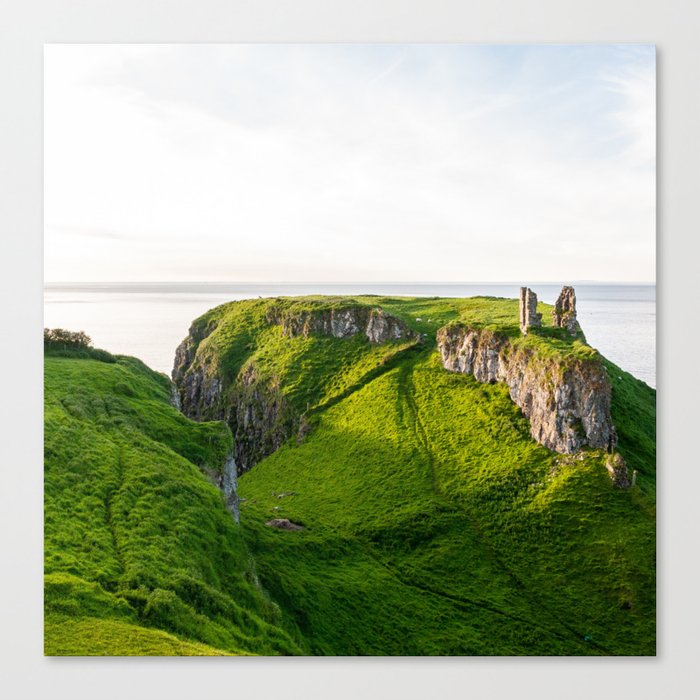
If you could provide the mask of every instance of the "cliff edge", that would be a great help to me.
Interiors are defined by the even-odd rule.
[[[235,460],[239,474],[247,471],[293,436],[303,435],[307,427],[303,417],[307,409],[317,404],[323,393],[323,380],[333,381],[334,370],[345,365],[357,354],[371,354],[373,347],[389,344],[405,346],[416,342],[419,336],[401,319],[377,306],[347,301],[269,299],[260,301],[238,302],[215,309],[213,317],[206,315],[193,323],[187,336],[177,348],[172,376],[183,414],[195,420],[225,420],[233,431]],[[325,362],[322,381],[304,392],[293,392],[283,379],[292,375],[298,383],[314,383],[309,377],[297,377],[297,370],[306,360],[316,365]],[[229,334],[247,340],[232,362]],[[258,351],[266,342],[277,342],[279,350],[272,358]],[[345,341],[331,357],[322,339],[335,339]]]
[[[436,335],[443,366],[450,371],[471,375],[478,381],[484,383],[503,382],[508,386],[511,398],[529,420],[533,439],[546,447],[560,453],[571,453],[587,447],[612,450],[616,443],[616,435],[611,416],[611,385],[599,354],[592,352],[586,360],[573,356],[547,355],[513,341],[504,334],[457,323],[441,328]]]

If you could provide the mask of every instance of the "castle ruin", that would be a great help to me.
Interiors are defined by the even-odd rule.
[[[572,336],[576,335],[578,328],[576,310],[576,298],[574,288],[570,286],[564,286],[555,304],[555,308],[552,312],[553,325],[556,327],[566,328]]]
[[[526,287],[520,287],[520,298],[519,313],[520,329],[523,335],[527,335],[528,329],[532,327],[537,328],[541,327],[542,314],[537,314],[537,295]]]

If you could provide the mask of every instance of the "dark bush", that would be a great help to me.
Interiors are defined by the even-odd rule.
[[[52,329],[44,328],[44,352],[52,356],[91,359],[109,363],[116,363],[116,358],[106,351],[92,347],[92,339],[82,331],[75,332],[62,329]]]
[[[62,345],[68,347],[81,347],[86,348],[92,346],[92,341],[90,337],[82,331],[75,332],[62,329],[52,329],[44,328],[44,344]]]

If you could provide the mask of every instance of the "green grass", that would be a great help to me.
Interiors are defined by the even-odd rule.
[[[558,456],[529,440],[528,424],[511,403],[503,387],[477,384],[472,378],[446,374],[428,353],[413,364],[385,374],[329,410],[302,446],[287,445],[241,478],[242,522],[264,584],[310,643],[315,653],[428,654],[649,654],[654,652],[654,523],[647,498],[640,492],[614,490],[598,453],[579,461]],[[307,530],[299,533],[273,532],[261,524],[274,515],[305,524]],[[280,499],[272,494],[295,493]]]
[[[44,653],[48,656],[209,656],[232,655],[232,651],[226,651],[195,642],[186,642],[169,633],[143,627],[119,620],[83,617],[77,618],[72,617],[51,616],[46,619]],[[246,652],[239,651],[235,655],[246,655]]]
[[[540,305],[545,327],[521,338],[517,325],[517,300],[361,297],[250,300],[219,306],[193,322],[198,362],[234,386],[238,375],[253,366],[260,381],[280,393],[297,416],[305,415],[311,429],[302,441],[294,437],[239,478],[242,526],[236,527],[206,475],[215,476],[231,446],[230,431],[219,422],[192,423],[168,405],[169,382],[133,359],[118,357],[116,363],[53,357],[46,358],[46,653],[230,653],[560,655],[655,654],[655,391],[606,361],[620,451],[638,475],[637,487],[621,491],[611,484],[602,451],[590,450],[574,456],[557,455],[531,440],[529,424],[501,384],[485,385],[442,369],[435,344],[436,330],[448,323],[463,323],[500,332],[517,346],[549,361],[598,360],[581,333],[575,339],[550,325],[550,306]],[[371,345],[361,336],[343,340],[314,335],[289,339],[265,318],[272,304],[294,313],[328,306],[379,305],[425,336],[422,341]],[[306,528],[292,533],[265,526],[272,517],[288,518]]]
[[[653,654],[655,649],[654,391],[608,364],[613,382],[613,411],[623,455],[640,474],[639,487],[626,491],[614,488],[604,466],[605,454],[591,450],[579,458],[557,455],[530,440],[528,422],[510,399],[504,385],[481,385],[472,378],[444,372],[434,347],[434,330],[451,321],[497,330],[538,355],[561,360],[597,358],[581,335],[573,339],[551,326],[546,305],[543,309],[544,328],[521,339],[517,327],[517,301],[484,298],[466,300],[357,298],[400,315],[419,332],[429,334],[424,347],[398,356],[395,362],[370,371],[372,356],[363,356],[363,382],[354,381],[339,401],[318,402],[315,428],[301,445],[292,440],[241,478],[242,525],[263,582],[285,613],[290,630],[299,630],[317,654]],[[263,522],[276,515],[304,524],[307,530],[296,533],[272,531]],[[325,386],[324,366],[315,371],[315,386]],[[275,356],[285,353],[283,342],[275,339]],[[322,339],[349,348],[352,341]],[[290,354],[298,339],[284,340]]]
[[[233,444],[225,423],[193,423],[168,404],[169,380],[132,358],[118,357],[116,363],[46,356],[45,360],[45,549],[47,654],[138,653],[145,648],[162,648],[158,653],[205,653],[205,646],[231,653],[299,653],[299,647],[276,626],[279,611],[258,586],[252,561],[231,514],[226,509],[220,491],[207,478],[218,474]],[[130,652],[127,642],[133,627],[150,628],[134,637],[136,646]],[[102,628],[110,632],[99,646],[93,645]],[[66,647],[60,642],[65,631]]]
[[[223,305],[208,312],[194,322],[190,333],[205,335],[208,329],[215,329],[197,345],[197,356],[200,364],[218,372],[231,384],[239,372],[254,366],[260,383],[274,385],[297,414],[301,413],[335,398],[362,379],[365,373],[387,362],[397,353],[412,345],[412,341],[389,343],[377,346],[371,345],[361,335],[339,342],[334,338],[319,336],[287,338],[283,336],[281,327],[268,323],[265,315],[272,305],[291,313],[298,313],[321,306],[339,307],[356,305],[377,306],[372,300],[365,297],[350,300],[341,298],[322,303],[323,297],[306,297],[299,300],[280,299],[241,301]]]

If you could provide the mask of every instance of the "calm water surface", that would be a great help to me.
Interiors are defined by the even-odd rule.
[[[356,284],[330,285],[326,284],[252,285],[184,283],[180,284],[102,285],[63,285],[47,286],[45,291],[44,326],[86,331],[95,345],[113,353],[134,355],[154,369],[170,374],[176,347],[185,336],[192,321],[210,308],[229,301],[270,296],[291,296],[311,294],[373,294],[403,296],[430,296],[463,297],[482,295],[518,298],[519,284]],[[655,388],[655,326],[656,320],[655,285],[623,285],[575,284],[579,321],[589,343],[609,359]],[[530,285],[541,301],[553,304],[561,289],[561,285]]]

